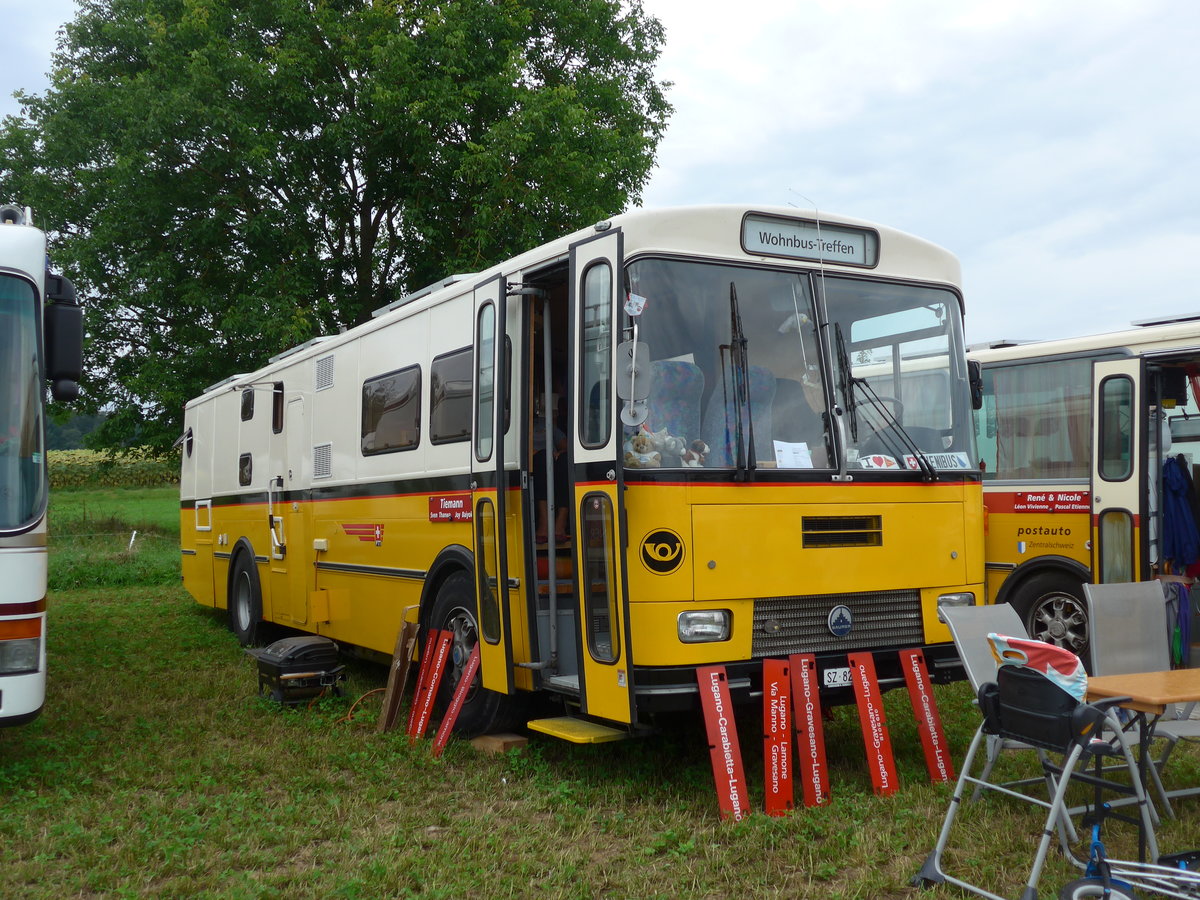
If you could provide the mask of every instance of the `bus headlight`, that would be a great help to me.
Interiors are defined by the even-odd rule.
[[[940,608],[945,606],[956,607],[975,606],[975,595],[971,592],[958,592],[939,595],[937,599],[938,615],[939,621],[944,621],[940,613]]]
[[[8,675],[34,672],[38,671],[40,655],[40,638],[25,638],[12,640],[0,641],[0,675]]]
[[[677,620],[678,639],[683,643],[717,642],[729,640],[731,630],[731,613],[727,610],[703,610],[680,613]]]

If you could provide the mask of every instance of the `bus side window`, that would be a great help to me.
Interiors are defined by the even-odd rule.
[[[1119,481],[1127,479],[1132,472],[1133,450],[1132,445],[1133,381],[1125,376],[1116,376],[1103,379],[1100,386],[1100,421],[1099,425],[1100,445],[1099,473],[1104,480]]]
[[[608,442],[611,432],[611,371],[612,274],[610,266],[604,261],[593,265],[585,272],[583,286],[583,323],[580,353],[580,416],[579,429],[581,442],[587,447],[601,447]]]

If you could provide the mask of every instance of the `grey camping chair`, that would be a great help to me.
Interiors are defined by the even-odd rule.
[[[1160,581],[1121,584],[1083,584],[1089,615],[1090,662],[1092,675],[1117,675],[1171,669],[1166,607],[1167,600]],[[1149,773],[1167,815],[1174,816],[1169,797],[1200,793],[1200,789],[1168,792],[1163,785],[1162,773],[1175,746],[1180,740],[1200,739],[1200,720],[1189,719],[1191,704],[1171,710],[1152,724],[1152,737],[1161,741],[1162,751],[1151,762]]]
[[[966,867],[959,852],[950,857],[954,827],[968,783],[1047,810],[1038,836],[1034,860],[1019,897],[1023,900],[1036,900],[1039,879],[1057,829],[1064,856],[1081,869],[1086,869],[1089,853],[1077,853],[1076,840],[1064,833],[1064,823],[1070,822],[1065,800],[1072,782],[1093,787],[1094,808],[1100,808],[1108,795],[1129,796],[1137,805],[1137,816],[1116,816],[1138,827],[1140,837],[1145,838],[1152,859],[1158,859],[1157,842],[1131,744],[1112,710],[1123,698],[1112,698],[1089,705],[1078,697],[1086,692],[1086,685],[1078,682],[1066,685],[1033,666],[1009,663],[999,666],[995,682],[985,684],[977,695],[983,719],[967,752],[936,845],[911,883],[917,886],[951,884],[993,900],[1001,900],[1000,895],[946,871],[947,860],[967,874],[980,874],[980,866]],[[1048,800],[1016,791],[972,772],[985,739],[992,734],[1042,750],[1047,782],[1056,785]],[[1102,778],[1101,758],[1118,761],[1123,771],[1123,781]],[[1052,649],[1069,657],[1081,671],[1077,658],[1061,648]],[[1113,735],[1111,743],[1097,737],[1102,731]],[[961,837],[973,832],[965,828],[957,832]],[[966,849],[955,843],[955,851]]]
[[[976,696],[983,685],[997,680],[998,662],[992,652],[987,638],[990,633],[1027,639],[1029,635],[1019,615],[1011,605],[1005,603],[978,606],[942,607],[939,613],[948,626],[969,681]],[[987,734],[985,744],[985,763],[979,778],[986,783],[1003,750],[1035,750],[1044,763],[1044,751],[1021,742],[995,734]],[[1009,786],[1021,786],[1036,783],[1043,779],[1027,779],[1009,784]],[[1068,816],[1064,824],[1070,836],[1074,840],[1074,829]],[[977,785],[971,799],[978,799],[983,788]],[[1046,782],[1051,795],[1055,789],[1054,782],[1047,777]]]

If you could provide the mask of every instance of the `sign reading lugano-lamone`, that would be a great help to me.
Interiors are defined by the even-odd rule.
[[[822,222],[770,216],[751,213],[743,218],[742,243],[747,252],[773,256],[870,267],[877,265],[879,256],[879,237],[876,231]]]

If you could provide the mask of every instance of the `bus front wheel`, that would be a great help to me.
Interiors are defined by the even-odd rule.
[[[437,592],[428,621],[428,628],[450,633],[452,637],[446,667],[438,690],[437,705],[443,713],[449,707],[454,691],[460,682],[471,653],[479,640],[475,595],[471,578],[467,572],[456,572],[448,577]],[[515,699],[483,687],[481,674],[476,673],[454,727],[456,733],[472,736],[513,726],[517,709]]]
[[[1087,661],[1088,639],[1088,617],[1080,583],[1065,573],[1048,572],[1033,576],[1012,602],[1020,614],[1030,637],[1066,648]]]
[[[250,553],[241,551],[234,562],[231,580],[228,607],[228,625],[242,646],[252,646],[257,639],[259,628],[262,621],[262,598],[257,569]]]

